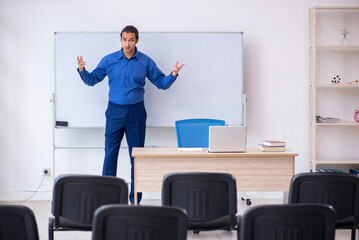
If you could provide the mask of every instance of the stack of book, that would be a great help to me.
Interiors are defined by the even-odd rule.
[[[359,175],[359,169],[357,168],[350,168],[349,172],[356,175]]]
[[[286,142],[277,140],[265,140],[261,143],[263,144],[259,144],[259,150],[265,152],[284,152],[285,150]]]
[[[326,117],[326,118],[320,116],[316,116],[316,122],[319,123],[335,123],[340,122],[340,119],[336,118],[330,118]]]
[[[336,169],[330,168],[326,168],[328,169],[316,169],[316,173],[343,173],[343,171]]]

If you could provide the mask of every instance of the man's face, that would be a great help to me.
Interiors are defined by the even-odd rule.
[[[124,32],[122,33],[121,42],[124,54],[134,54],[135,52],[135,47],[138,41],[136,38],[135,33],[130,33]]]

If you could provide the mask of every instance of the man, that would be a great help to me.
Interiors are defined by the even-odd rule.
[[[136,44],[139,40],[138,30],[133,26],[126,26],[121,32],[121,39],[122,49],[106,56],[102,59],[96,68],[90,74],[85,68],[86,63],[81,56],[77,56],[78,66],[78,71],[84,83],[92,87],[103,80],[107,74],[108,78],[109,90],[109,100],[108,107],[106,111],[105,148],[105,156],[103,168],[103,175],[107,175],[116,176],[117,168],[117,161],[121,142],[125,133],[126,135],[131,163],[131,189],[129,198],[132,204],[134,201],[134,179],[133,158],[131,155],[133,147],[143,147],[145,141],[146,111],[144,105],[144,94],[145,76],[159,89],[168,89],[177,78],[178,73],[184,64],[178,65],[178,60],[173,68],[171,73],[167,76],[158,68],[153,60],[146,55],[137,50]],[[143,193],[138,193],[137,199],[139,203]]]

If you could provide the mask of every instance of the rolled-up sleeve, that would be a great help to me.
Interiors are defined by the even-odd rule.
[[[177,78],[177,76],[173,76],[171,72],[167,77],[159,68],[158,68],[152,59],[149,59],[148,67],[148,71],[147,76],[148,78],[156,87],[160,89],[165,89],[163,90],[170,88]]]
[[[93,86],[98,83],[102,81],[106,76],[107,75],[106,70],[106,61],[103,59],[102,59],[96,68],[90,73],[85,69],[84,71],[79,71],[79,69],[76,70],[79,72],[79,73],[82,80],[86,85]]]

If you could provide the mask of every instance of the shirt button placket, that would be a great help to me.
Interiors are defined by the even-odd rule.
[[[129,83],[129,59],[127,59],[126,62],[126,68],[124,76],[125,78],[124,80],[126,92],[127,94],[128,92],[128,90],[130,86]],[[125,97],[125,104],[128,104],[127,95],[126,93]]]

